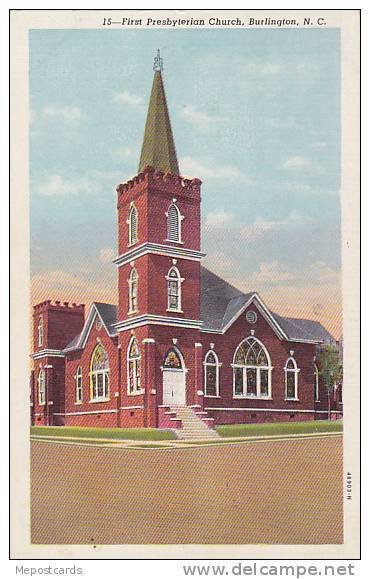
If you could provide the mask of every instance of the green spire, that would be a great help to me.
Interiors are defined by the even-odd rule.
[[[162,60],[158,51],[157,56],[154,62],[154,76],[146,122],[143,142],[139,166],[139,173],[147,166],[151,166],[164,172],[169,172],[173,174],[179,174],[179,170],[171,126],[167,105],[162,75]]]

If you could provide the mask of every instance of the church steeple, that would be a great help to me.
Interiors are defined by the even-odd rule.
[[[147,166],[151,166],[166,173],[179,174],[179,170],[175,147],[162,77],[163,63],[158,49],[156,58],[154,60],[154,76],[146,122],[143,142],[139,166],[139,173]]]

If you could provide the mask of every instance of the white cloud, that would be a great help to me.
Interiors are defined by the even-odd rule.
[[[305,157],[299,155],[295,155],[287,158],[283,164],[284,169],[305,169],[311,167],[311,161]]]
[[[254,222],[241,229],[240,234],[243,239],[254,240],[264,236],[266,233],[279,231],[290,227],[299,225],[303,223],[303,219],[299,213],[292,210],[286,219],[276,220],[269,220],[261,218],[257,218]]]
[[[109,263],[109,265],[116,256],[116,253],[114,249],[114,248],[109,247],[107,248],[102,248],[99,253],[99,260],[103,263]]]
[[[37,289],[44,288],[51,288],[55,290],[62,290],[70,288],[75,289],[86,289],[89,287],[89,283],[83,280],[79,277],[63,270],[54,270],[32,275],[32,286]]]
[[[195,127],[201,130],[205,130],[213,126],[219,121],[219,117],[211,115],[203,111],[200,111],[191,106],[182,106],[180,110],[181,115]]]
[[[206,227],[221,227],[227,223],[231,222],[233,218],[232,214],[222,209],[218,211],[216,210],[209,213],[207,215],[205,223]]]
[[[292,281],[296,279],[298,273],[287,270],[281,263],[276,260],[270,262],[265,262],[261,263],[258,271],[254,272],[248,277],[252,287],[257,287],[262,285],[271,283]]]
[[[64,121],[69,122],[73,122],[80,121],[84,116],[80,108],[75,106],[66,106],[62,107],[54,106],[50,105],[45,107],[42,111],[42,116],[46,118],[50,117],[54,118],[58,118]]]
[[[327,148],[327,144],[326,142],[318,141],[310,144],[310,148],[317,151],[325,150]]]
[[[221,180],[234,179],[238,179],[244,183],[248,180],[237,168],[229,165],[224,165],[205,163],[191,157],[184,157],[180,159],[180,165],[183,176],[196,177],[202,179],[217,179]]]
[[[92,182],[85,178],[73,180],[65,180],[59,175],[53,175],[38,184],[37,190],[39,195],[48,196],[56,196],[71,195],[96,192],[96,183]]]
[[[314,281],[315,285],[320,286],[326,286],[331,287],[340,285],[340,273],[332,268],[325,261],[318,261],[313,263],[303,271],[298,268],[289,268],[288,264],[283,264],[276,260],[269,262],[261,262],[259,269],[248,276],[248,282],[253,287],[265,287],[273,285],[276,286],[283,285],[294,287],[301,285],[303,280],[307,283]]]
[[[137,158],[138,154],[138,148],[136,147],[129,147],[125,146],[117,149],[113,152],[114,155],[119,158],[125,160],[136,158]]]
[[[113,101],[119,103],[128,105],[136,107],[141,105],[143,103],[143,99],[141,96],[133,94],[126,90],[122,91],[124,92],[119,93],[115,93],[113,97]]]
[[[55,196],[61,196],[89,194],[95,194],[101,191],[105,191],[109,190],[116,194],[115,187],[121,179],[121,171],[104,171],[95,169],[88,172],[80,178],[66,178],[59,174],[52,175],[44,178],[39,181],[33,179],[32,188],[38,195],[50,197]]]

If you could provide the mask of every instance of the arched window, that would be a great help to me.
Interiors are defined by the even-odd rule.
[[[181,242],[181,221],[182,217],[180,213],[179,209],[176,204],[172,202],[166,214],[167,216],[167,241]]]
[[[127,219],[128,227],[128,245],[130,246],[136,244],[138,240],[138,212],[135,206],[136,205],[132,205],[129,211],[128,220]]]
[[[82,371],[81,367],[78,367],[77,369],[75,378],[76,382],[76,403],[81,403],[82,401]]]
[[[107,353],[101,344],[98,344],[94,350],[91,360],[90,371],[90,401],[104,401],[109,399],[109,361]]]
[[[167,289],[168,303],[167,310],[181,312],[181,283],[183,282],[183,278],[181,278],[179,271],[176,267],[172,267],[169,271],[166,277],[167,281]]]
[[[44,336],[43,318],[44,317],[40,316],[38,322],[38,346],[43,346]]]
[[[183,366],[180,355],[179,354],[174,348],[171,348],[167,353],[165,357],[164,362],[163,368],[174,369],[176,369],[181,370]]]
[[[215,397],[219,396],[219,365],[218,358],[215,352],[211,350],[206,355],[204,363],[205,370],[204,375],[204,392],[205,396]]]
[[[128,282],[129,286],[129,308],[128,313],[133,313],[138,311],[138,274],[136,268],[132,268]]]
[[[266,348],[260,341],[253,337],[249,337],[240,344],[235,352],[233,365],[234,383],[234,397],[256,397],[271,398],[271,374],[272,368],[269,355]]]
[[[318,368],[316,364],[314,364],[314,399],[315,401],[319,401],[319,373]]]
[[[298,400],[298,374],[300,370],[297,367],[296,360],[292,357],[287,360],[285,368],[286,382],[286,399],[294,400]]]
[[[132,337],[128,348],[127,362],[128,384],[128,394],[135,394],[142,393],[141,386],[141,374],[140,370],[141,362],[141,356],[139,346],[137,341],[135,337]]]
[[[45,405],[46,401],[46,382],[45,371],[42,369],[40,369],[38,377],[38,394],[39,404],[41,405]]]

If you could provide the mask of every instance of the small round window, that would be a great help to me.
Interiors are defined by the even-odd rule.
[[[257,320],[257,315],[255,311],[249,310],[246,314],[246,318],[247,322],[251,324],[255,324]]]

